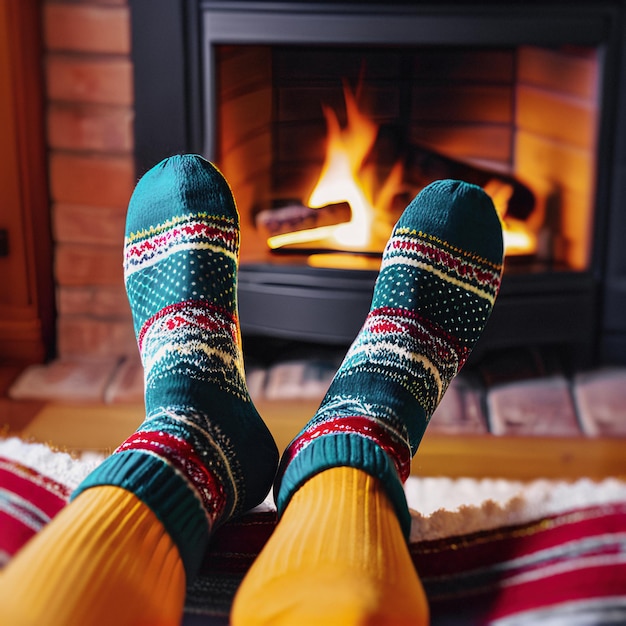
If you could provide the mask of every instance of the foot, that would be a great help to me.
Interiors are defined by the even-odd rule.
[[[145,376],[146,420],[79,488],[79,492],[91,486],[109,484],[126,488],[146,503],[158,516],[178,546],[188,574],[196,568],[213,528],[262,501],[272,486],[278,455],[274,440],[255,409],[246,388],[238,320],[236,288],[239,241],[238,215],[230,188],[218,170],[200,156],[174,156],[153,167],[139,182],[129,203],[124,254],[125,281]]]
[[[282,511],[298,486],[320,470],[341,465],[357,467],[381,479],[402,515],[403,528],[407,531],[408,518],[401,483],[409,476],[410,464],[432,415],[452,379],[463,366],[489,318],[500,284],[503,254],[502,229],[492,201],[481,188],[458,181],[445,180],[434,183],[425,188],[406,209],[394,229],[386,247],[374,291],[372,305],[363,327],[348,352],[316,414],[283,454],[276,491],[278,508]]]

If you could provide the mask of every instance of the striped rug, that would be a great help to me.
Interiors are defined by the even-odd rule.
[[[597,626],[626,624],[626,482],[610,479],[596,483],[586,480],[569,483],[539,481],[529,484],[495,481],[420,479],[411,477],[407,485],[407,496],[412,509],[411,555],[429,598],[433,626]],[[11,440],[0,440],[0,566],[5,565],[23,544],[61,510],[75,486],[101,459],[76,459],[41,445]],[[183,626],[226,626],[230,605],[237,586],[276,525],[275,505],[269,500],[255,510],[219,529],[205,556],[200,575],[189,587]]]

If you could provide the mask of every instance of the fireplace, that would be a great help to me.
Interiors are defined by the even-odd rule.
[[[581,3],[574,11],[570,3],[467,2],[438,4],[347,2],[164,2],[132,2],[136,106],[135,134],[138,174],[176,150],[198,152],[217,162],[231,183],[243,218],[239,297],[242,331],[246,337],[344,345],[354,338],[367,312],[380,256],[378,246],[342,248],[312,236],[303,244],[274,249],[268,243],[268,227],[284,229],[293,208],[297,232],[325,218],[332,224],[350,219],[341,198],[314,212],[308,203],[328,156],[329,126],[347,127],[351,101],[375,130],[369,152],[360,160],[379,197],[399,163],[395,189],[388,193],[383,222],[392,222],[403,202],[433,178],[456,177],[480,184],[502,202],[504,220],[531,233],[531,250],[510,245],[500,297],[476,355],[530,346],[562,349],[575,363],[626,361],[626,250],[618,243],[626,189],[623,179],[626,129],[619,113],[626,86],[623,64],[625,27],[622,2]]]

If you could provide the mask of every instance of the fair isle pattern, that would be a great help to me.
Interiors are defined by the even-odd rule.
[[[217,479],[214,473],[209,471],[204,465],[202,460],[190,444],[184,439],[177,437],[165,431],[155,431],[151,432],[143,430],[132,434],[115,452],[120,453],[129,450],[140,450],[164,459],[185,476],[196,491],[203,505],[207,518],[208,526],[212,528],[214,521],[219,518],[226,506],[226,496],[224,488]]]
[[[431,235],[405,227],[397,228],[387,245],[382,267],[390,267],[396,264],[411,265],[429,271],[450,284],[472,292],[488,301],[493,306],[499,288],[502,265],[494,263],[472,252],[465,251]]]
[[[283,463],[289,463],[298,455],[301,450],[314,440],[325,435],[351,434],[359,436],[372,441],[382,448],[394,461],[397,472],[403,482],[409,477],[412,454],[405,438],[400,437],[397,432],[386,427],[376,415],[366,415],[373,407],[365,407],[361,415],[340,415],[309,425],[304,433],[291,443],[285,452]],[[336,402],[344,405],[346,398],[339,398],[330,399],[330,403]],[[358,398],[350,398],[353,402],[358,403]],[[384,410],[384,406],[379,408]]]
[[[489,317],[499,289],[502,270],[502,230],[494,205],[481,188],[457,181],[438,181],[423,190],[401,216],[384,251],[370,311],[360,332],[351,346],[316,414],[288,447],[283,457],[275,490],[278,508],[282,511],[302,482],[328,467],[349,466],[363,470],[382,480],[406,530],[410,522],[399,486],[409,476],[411,463],[431,417],[451,381],[466,361]]]
[[[100,484],[120,484],[140,497],[155,511],[178,545],[189,573],[197,567],[198,554],[217,524],[244,510],[247,497],[245,475],[232,439],[219,424],[219,418],[211,420],[202,410],[222,411],[227,417],[252,405],[246,388],[236,304],[236,276],[239,236],[237,217],[187,212],[127,235],[124,253],[124,268],[126,287],[133,314],[138,347],[144,369],[145,395],[147,416],[142,424],[84,484],[83,488]],[[140,481],[141,473],[150,477]]]
[[[402,481],[409,477],[411,461],[427,423],[452,379],[465,362],[477,337],[487,320],[499,288],[501,267],[472,253],[459,250],[434,237],[399,227],[387,244],[372,308],[361,331],[349,350],[328,394],[316,415],[287,449],[285,461],[290,461],[312,442],[323,436],[352,433],[376,443],[389,454]],[[395,413],[387,395],[376,398],[366,392],[356,395],[345,392],[357,375],[364,379],[382,377],[387,381],[383,390],[392,395],[402,388],[423,412],[425,421],[416,428],[411,426],[418,414]],[[421,301],[440,301],[443,289],[464,294],[465,306],[474,311],[474,320],[469,318],[463,333],[447,331],[452,317],[443,307],[432,320],[419,313],[425,307],[413,307],[417,297]],[[379,302],[395,302],[396,306],[374,306]],[[437,294],[423,293],[429,285]]]
[[[207,281],[212,280],[210,296],[218,304],[223,304],[231,311],[235,311],[236,285],[233,278],[236,270],[239,241],[238,223],[234,218],[200,212],[173,217],[158,225],[131,233],[126,237],[124,253],[124,273],[129,299],[132,303],[136,334],[142,333],[143,321],[151,318],[168,305],[185,300],[199,300],[207,298]],[[206,259],[210,259],[211,266],[207,276],[203,270]]]
[[[204,212],[196,214],[190,214],[173,217],[162,224],[127,235],[125,243],[125,278],[135,271],[139,271],[159,261],[164,255],[183,250],[204,249],[215,251],[230,257],[232,261],[237,261],[238,237],[238,230],[232,219],[222,216],[212,216]],[[219,245],[213,244],[218,239]]]
[[[368,316],[361,332],[346,356],[345,363],[356,371],[384,371],[386,377],[396,383],[417,400],[427,416],[431,415],[465,356],[465,346],[455,337],[438,328],[427,319],[412,311],[400,308],[383,307],[373,309]]]
[[[207,384],[246,403],[250,402],[246,386],[234,292],[239,239],[238,224],[233,218],[200,212],[176,216],[162,223],[127,235],[125,250],[125,279],[136,322],[148,317],[142,325],[137,323],[137,341],[144,368],[146,401],[148,416],[138,432],[127,440],[116,452],[135,451],[153,455],[174,468],[188,484],[202,503],[210,530],[223,515],[229,516],[239,510],[243,494],[243,475],[229,439],[201,413],[188,404],[192,387]],[[157,290],[145,288],[151,283],[160,286]],[[183,294],[194,299],[176,301]],[[229,494],[225,492],[223,485],[229,485]],[[169,389],[163,398],[162,387]]]
[[[165,307],[145,323],[139,334],[138,343],[144,367],[146,393],[157,387],[166,376],[177,375],[198,383],[211,382],[244,401],[249,400],[245,379],[243,359],[239,346],[238,321],[232,312],[211,303],[200,301],[186,301]]]
[[[114,453],[119,454],[132,451],[154,456],[178,473],[201,503],[206,516],[206,522],[210,532],[221,518],[228,517],[240,512],[240,503],[244,494],[238,491],[244,486],[244,476],[231,442],[206,416],[189,408],[162,411],[146,418],[139,430],[128,438]]]
[[[139,180],[129,204],[124,251],[124,275],[138,346],[144,368],[146,417],[140,427],[79,486],[73,497],[94,486],[115,485],[131,492],[151,508],[176,543],[189,579],[195,574],[214,527],[262,501],[272,485],[278,454],[273,440],[253,405],[246,388],[236,297],[239,238],[239,218],[231,190],[218,169],[198,155],[176,155],[157,164]]]

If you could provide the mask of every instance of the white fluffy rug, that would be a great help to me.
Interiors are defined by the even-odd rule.
[[[614,502],[626,502],[626,481],[610,478],[598,482],[582,479],[573,482],[538,480],[527,483],[505,480],[483,479],[418,478],[411,476],[404,487],[413,518],[411,541],[434,539],[523,523],[572,509]],[[46,444],[28,443],[14,437],[0,440],[0,456],[20,462],[73,489],[91,471],[101,462],[103,457],[96,455],[86,455],[76,458],[64,452],[51,450]],[[271,493],[261,507],[265,508],[274,507]]]

